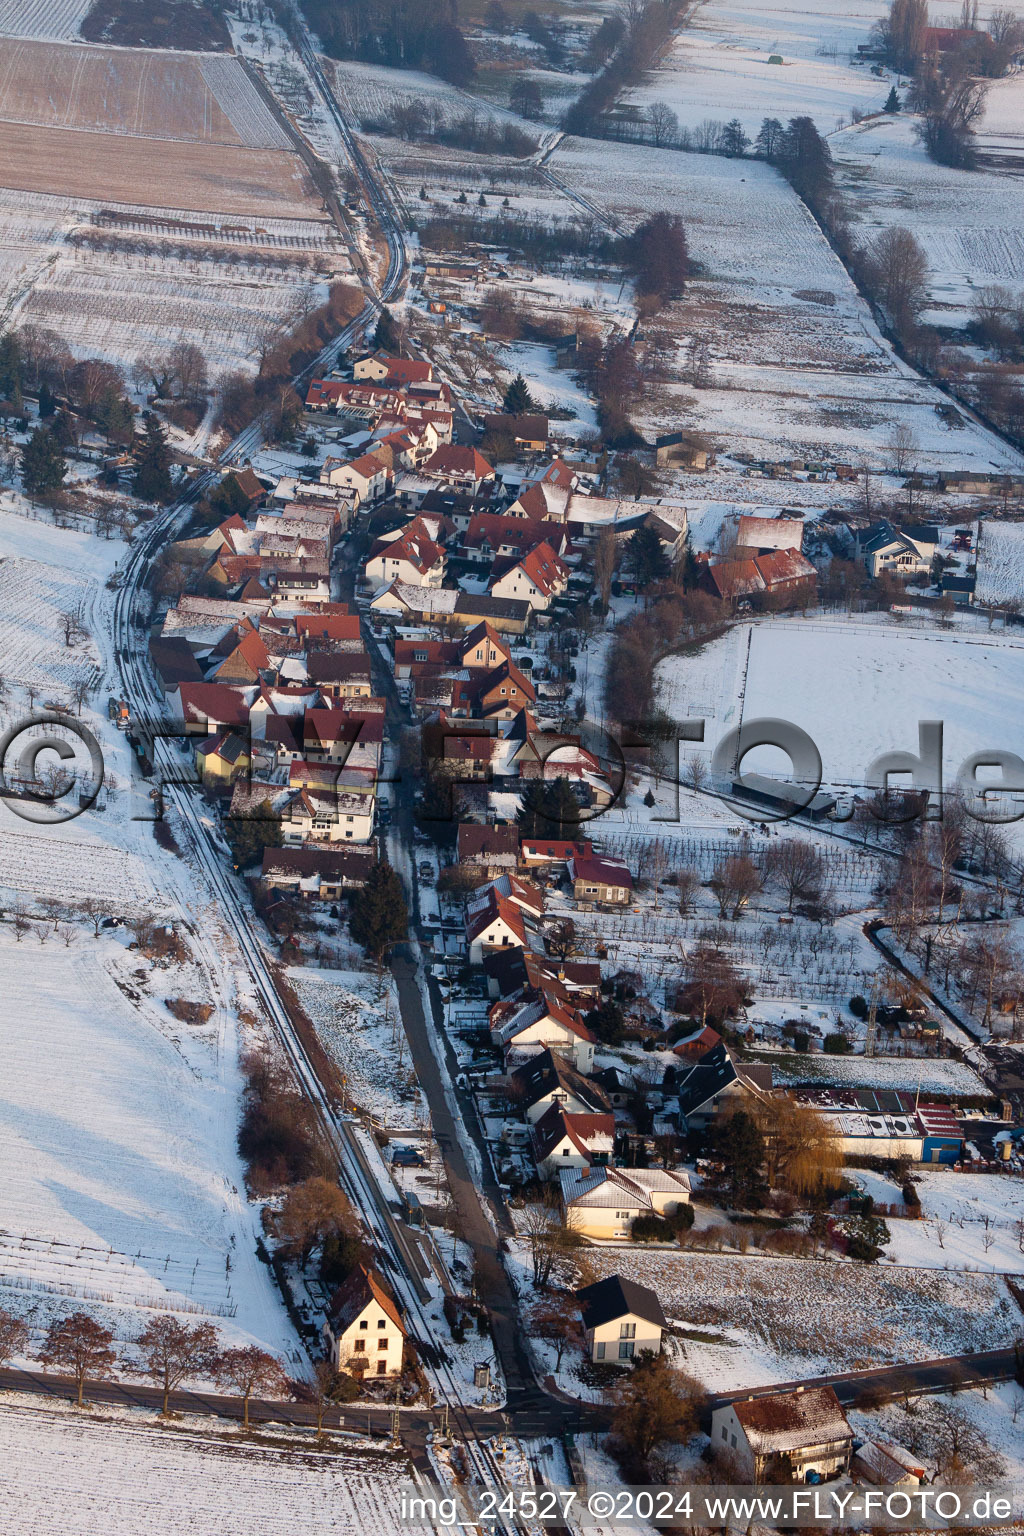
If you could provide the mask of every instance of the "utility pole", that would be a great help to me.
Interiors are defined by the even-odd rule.
[[[873,975],[869,1011],[864,1050],[865,1057],[874,1057],[876,1049],[876,1032],[878,989],[878,979],[877,974]]]

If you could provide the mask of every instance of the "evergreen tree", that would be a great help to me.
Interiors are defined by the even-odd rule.
[[[536,411],[537,403],[532,396],[524,378],[520,372],[513,380],[506,390],[503,401],[503,412],[512,415],[518,415]]]
[[[579,837],[581,808],[568,780],[561,776],[555,779],[533,785],[522,795],[517,817],[521,837],[574,841]]]
[[[394,314],[385,306],[381,312],[374,332],[373,341],[374,348],[393,355],[398,349],[399,339]]]
[[[765,117],[753,144],[758,155],[767,160],[774,161],[780,152],[785,130],[780,119],[773,117]]]
[[[53,416],[56,410],[56,399],[48,384],[44,383],[40,386],[38,398],[39,413],[40,419],[47,419]]]
[[[800,196],[813,204],[823,198],[832,189],[833,167],[830,148],[809,116],[791,118],[785,131],[777,156],[781,169]]]
[[[123,444],[131,443],[134,431],[134,411],[130,402],[114,387],[110,385],[103,393],[95,408],[94,414],[97,422],[110,439]]]
[[[136,496],[143,500],[164,503],[168,502],[173,496],[173,488],[170,475],[170,461],[164,429],[154,413],[147,413],[144,419],[144,432],[136,453],[136,469],[133,489]]]
[[[645,587],[655,581],[664,579],[669,574],[669,565],[659,537],[655,530],[646,526],[641,526],[634,531],[627,544],[625,553],[626,563],[640,586]]]
[[[624,1035],[624,1018],[622,1008],[613,999],[606,999],[596,1008],[591,1010],[585,1015],[584,1023],[601,1042],[610,1046],[618,1046],[622,1042]]]
[[[227,818],[226,835],[232,851],[234,864],[240,871],[262,859],[264,849],[280,847],[283,842],[283,829],[281,819],[274,811],[270,800],[266,799],[250,813]]]
[[[739,1209],[759,1209],[767,1196],[768,1190],[763,1170],[765,1155],[764,1141],[760,1131],[752,1118],[741,1109],[721,1122],[715,1129],[712,1136],[712,1149],[714,1157],[723,1164],[727,1198],[732,1206]]]
[[[17,338],[13,333],[9,332],[0,337],[0,397],[10,402],[16,410],[20,410],[22,405],[22,364],[20,348]]]
[[[727,123],[723,131],[722,140],[722,150],[729,157],[742,157],[750,146],[750,140],[743,127],[742,123],[737,117]]]
[[[45,427],[40,427],[32,435],[22,452],[21,464],[24,490],[30,496],[41,496],[57,491],[61,486],[67,467],[60,445],[53,433]]]
[[[249,499],[246,493],[239,484],[236,475],[232,472],[227,474],[209,496],[209,503],[220,519],[224,520],[234,515],[242,516],[248,511]]]
[[[363,947],[372,958],[381,961],[388,946],[405,938],[408,931],[408,912],[400,878],[385,860],[373,865],[365,886],[355,896],[349,920],[349,927],[352,938]]]
[[[901,106],[900,99],[894,84],[890,90],[883,109],[887,113],[894,114],[899,112]]]

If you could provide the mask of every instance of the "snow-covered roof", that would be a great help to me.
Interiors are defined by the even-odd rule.
[[[832,1386],[824,1386],[762,1396],[732,1403],[752,1452],[762,1455],[786,1453],[833,1441],[853,1440],[852,1432]]]

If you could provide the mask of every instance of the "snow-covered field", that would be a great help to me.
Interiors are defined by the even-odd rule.
[[[93,6],[93,0],[0,0],[0,35],[12,37],[40,38],[59,41],[78,38],[80,24]]]
[[[963,325],[970,306],[972,291],[994,283],[1015,289],[1024,284],[1024,185],[1019,177],[987,171],[961,171],[932,163],[915,137],[913,120],[902,116],[861,124],[833,137],[831,145],[837,168],[837,182],[844,194],[854,220],[854,234],[866,245],[882,227],[909,226],[926,254],[930,269],[928,318]]]
[[[809,734],[821,754],[825,784],[863,786],[868,765],[883,752],[918,750],[918,721],[943,721],[945,776],[950,784],[960,764],[971,754],[989,747],[1024,752],[1021,708],[1024,703],[1024,643],[1013,634],[988,634],[970,624],[945,631],[932,627],[903,627],[879,616],[848,621],[840,618],[774,619],[734,628],[694,656],[670,658],[658,670],[661,704],[673,718],[706,717],[706,740],[712,747],[739,721],[741,683],[750,632],[750,654],[742,719],[777,718],[792,722]],[[786,774],[789,761],[775,748],[759,748],[744,760],[747,770]]]
[[[751,4],[749,0],[714,0],[697,11],[694,25],[681,31],[673,47],[641,88],[628,92],[627,99],[647,107],[655,101],[668,104],[684,127],[696,128],[706,119],[739,119],[752,139],[764,117],[812,116],[820,131],[831,134],[840,118],[848,122],[853,111],[877,111],[884,101],[890,83],[872,76],[867,65],[854,66],[849,60],[859,44],[868,41],[871,26],[886,10],[882,0],[860,0],[852,7],[835,0],[812,0],[811,4],[795,7],[777,3]],[[771,56],[781,56],[781,63],[769,64]]]
[[[567,139],[551,158],[553,171],[600,206],[633,221],[661,209],[682,216],[692,256],[701,268],[682,301],[666,313],[678,348],[662,400],[641,419],[647,431],[664,431],[684,420],[703,429],[730,448],[762,457],[791,457],[795,451],[878,465],[885,463],[885,442],[894,424],[906,425],[914,435],[920,467],[1017,466],[1022,459],[983,429],[970,423],[957,431],[944,426],[936,410],[943,397],[894,355],[824,236],[794,192],[773,169],[760,162]],[[686,388],[686,358],[693,338],[706,338],[710,352],[710,380],[701,388]]]
[[[877,1089],[920,1089],[924,1094],[958,1095],[969,1098],[984,1095],[987,1091],[981,1078],[968,1064],[945,1058],[866,1056],[861,1055],[833,1056],[822,1054],[801,1057],[790,1069],[793,1058],[789,1056],[786,1065],[775,1064],[775,1079],[779,1084],[795,1083]],[[772,1060],[766,1052],[765,1059]]]
[[[405,1459],[342,1444],[323,1450],[289,1441],[283,1445],[265,1433],[257,1440],[232,1438],[195,1419],[171,1432],[141,1413],[117,1418],[96,1412],[91,1415],[24,1405],[0,1408],[0,1498],[5,1536],[63,1536],[71,1528],[84,1536],[236,1536],[291,1536],[298,1530],[317,1536],[360,1536],[367,1531],[392,1536],[409,1527],[399,1523],[400,1486],[410,1475]]]
[[[980,536],[977,552],[977,600],[982,601],[1024,603],[1024,523],[987,520],[980,527]]]
[[[988,1487],[998,1482],[1016,1491],[1024,1484],[1024,1438],[1021,1433],[1020,1416],[1024,1408],[1024,1392],[1018,1384],[1010,1382],[972,1390],[889,1403],[870,1413],[850,1410],[849,1420],[859,1438],[879,1438],[908,1449],[916,1456],[922,1457],[929,1472],[951,1449],[950,1426],[963,1442],[965,1462],[972,1468],[978,1451],[983,1447],[984,1467],[977,1469],[976,1481]]]
[[[687,1368],[712,1390],[758,1385],[822,1372],[855,1370],[878,1364],[896,1364],[1009,1345],[1020,1334],[1020,1311],[1002,1280],[996,1276],[847,1263],[802,1260],[723,1257],[703,1252],[691,1255],[587,1249],[587,1262],[598,1278],[618,1272],[656,1290],[667,1316],[683,1328]]]
[[[347,254],[329,225],[318,221],[229,219],[172,211],[81,204],[81,200],[0,189],[0,310],[6,322],[32,323],[56,330],[77,355],[98,356],[128,366],[139,356],[156,357],[180,339],[195,343],[205,352],[212,373],[256,369],[261,332],[288,323],[302,303],[320,304],[326,296],[326,283],[351,271]]]
[[[72,1310],[83,1302],[100,1313],[123,1342],[141,1331],[152,1309],[202,1315],[217,1322],[231,1339],[289,1352],[293,1343],[290,1326],[267,1270],[256,1259],[257,1213],[246,1201],[235,1141],[238,1084],[234,1027],[225,1009],[200,1029],[177,1024],[163,1006],[159,990],[165,979],[115,939],[96,940],[79,928],[68,946],[54,933],[42,947],[33,931],[19,943],[7,925],[0,936],[4,979],[4,1106],[0,1122],[0,1158],[5,1172],[0,1198],[0,1296],[41,1331],[54,1311]]]

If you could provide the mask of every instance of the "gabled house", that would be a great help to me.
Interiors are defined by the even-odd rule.
[[[457,860],[462,867],[493,879],[507,871],[513,872],[517,869],[519,850],[519,832],[514,825],[497,826],[474,823],[460,823],[457,836]]]
[[[251,768],[251,751],[246,739],[232,731],[224,731],[205,737],[196,747],[196,764],[204,785],[210,788],[224,788]]]
[[[490,1011],[490,1032],[492,1043],[504,1052],[506,1068],[543,1051],[556,1051],[580,1073],[589,1073],[593,1068],[595,1038],[577,1011],[558,1002],[554,995],[529,991],[519,998],[494,1004]]]
[[[406,1331],[397,1307],[381,1277],[370,1267],[360,1263],[332,1297],[323,1331],[330,1359],[337,1368],[356,1376],[386,1377],[401,1375]]]
[[[419,473],[429,480],[441,480],[448,486],[474,496],[479,494],[484,487],[493,487],[495,479],[495,470],[475,447],[457,444],[445,444],[438,447],[434,453],[420,465]]]
[[[324,461],[320,477],[323,484],[346,487],[356,492],[361,503],[375,504],[386,494],[389,474],[387,465],[371,454],[365,454],[351,461],[329,457]]]
[[[375,861],[372,847],[365,845],[345,847],[309,843],[298,847],[265,848],[263,856],[261,879],[267,888],[291,891],[310,899],[335,900],[347,890],[362,888]]]
[[[681,1170],[644,1169],[626,1169],[605,1167],[592,1169],[589,1175],[575,1169],[564,1169],[560,1175],[562,1203],[567,1225],[582,1236],[604,1239],[629,1239],[633,1222],[642,1216],[671,1216],[690,1200],[690,1183],[687,1175]]]
[[[653,1290],[616,1274],[579,1289],[575,1293],[581,1311],[586,1351],[593,1362],[628,1362],[644,1352],[660,1354],[663,1332],[668,1326],[660,1301]]]
[[[480,965],[486,952],[509,947],[523,947],[526,943],[525,926],[520,908],[508,898],[500,896],[492,887],[486,899],[467,916],[465,927],[469,964]]]
[[[713,1448],[735,1457],[739,1474],[756,1484],[771,1481],[816,1482],[849,1472],[853,1450],[853,1433],[832,1386],[819,1386],[752,1397],[715,1407],[712,1414],[711,1441]]]
[[[378,350],[371,355],[357,361],[353,368],[353,378],[357,381],[385,382],[394,386],[406,386],[425,383],[433,380],[433,368],[429,361],[424,359],[393,356]]]
[[[569,877],[573,882],[575,900],[582,902],[592,902],[605,905],[626,905],[633,897],[633,880],[629,869],[621,862],[596,856],[582,857],[575,853],[568,860]]]
[[[473,626],[459,642],[459,660],[462,667],[471,670],[484,669],[489,671],[511,661],[511,649],[489,623],[485,621]]]
[[[310,650],[307,655],[307,672],[310,682],[316,685],[325,698],[341,699],[346,698],[369,698],[372,694],[370,663],[367,655],[360,651],[328,651]]]
[[[680,1119],[687,1129],[703,1129],[724,1108],[732,1106],[749,1094],[764,1098],[772,1090],[772,1068],[758,1064],[737,1067],[725,1043],[720,1040],[718,1044],[698,1058],[678,1083],[678,1091]]]
[[[938,548],[938,530],[933,527],[898,528],[885,519],[855,533],[856,553],[863,562],[868,575],[877,579],[884,571],[903,578],[930,574],[932,563]]]
[[[510,1096],[520,1104],[530,1125],[536,1124],[554,1103],[569,1113],[590,1114],[608,1114],[611,1108],[608,1098],[597,1083],[576,1071],[565,1058],[549,1049],[528,1059],[509,1074]]]
[[[547,417],[541,414],[516,414],[492,413],[484,416],[484,430],[489,433],[511,438],[517,447],[534,452],[543,452],[547,445],[549,437]]]
[[[545,1181],[558,1177],[560,1168],[577,1168],[588,1173],[592,1167],[603,1166],[610,1161],[614,1146],[615,1124],[613,1114],[569,1114],[557,1105],[552,1105],[531,1130],[531,1150],[539,1177]]]
[[[169,696],[169,713],[173,719],[183,721],[185,735],[205,735],[215,733],[227,727],[245,731],[249,720],[249,704],[256,696],[256,688],[241,689],[217,683],[182,682]]]
[[[440,588],[443,583],[446,565],[446,556],[442,547],[422,533],[404,533],[397,538],[377,540],[364,567],[366,581],[378,588],[397,583],[401,586],[423,586]]]
[[[569,569],[546,542],[542,542],[491,584],[491,593],[497,597],[528,602],[534,611],[546,611],[554,600],[564,592],[568,584]]]
[[[801,553],[803,545],[804,524],[802,519],[785,517],[769,518],[750,515],[741,515],[738,521],[736,537],[736,552],[744,557],[756,554],[765,554],[775,550],[794,550]]]

